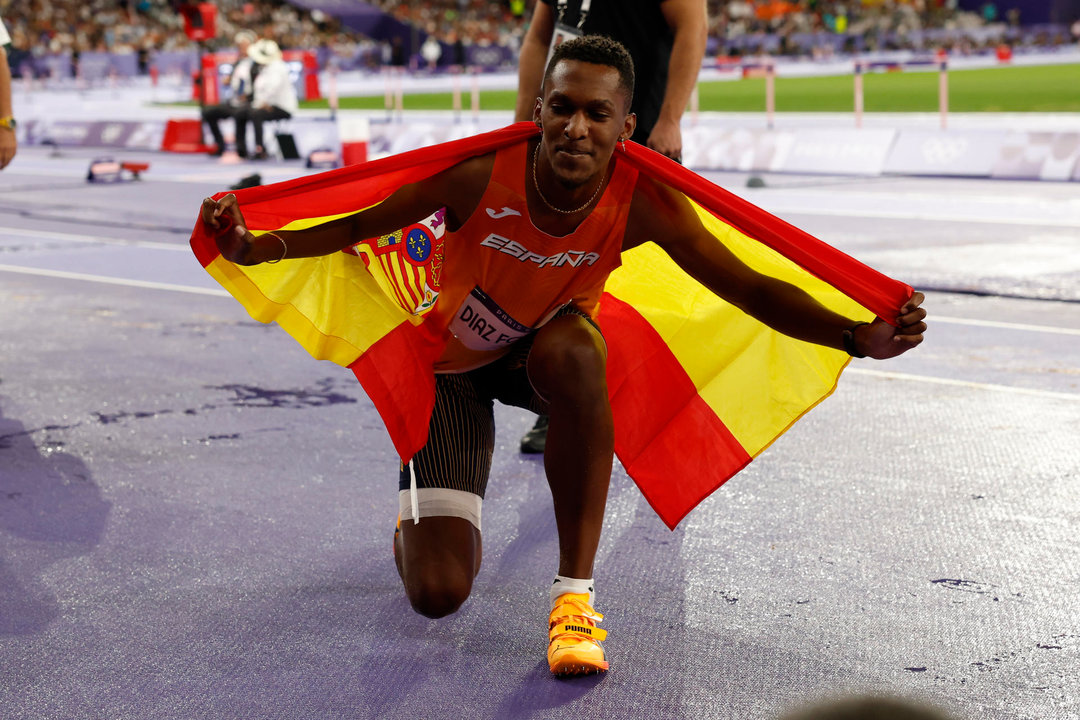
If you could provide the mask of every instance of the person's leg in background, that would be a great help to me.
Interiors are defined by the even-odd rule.
[[[202,120],[209,129],[215,144],[215,148],[210,153],[211,155],[218,156],[222,155],[226,144],[221,130],[219,126],[220,121],[233,116],[233,107],[223,104],[205,106],[201,112]]]
[[[235,125],[235,142],[237,154],[242,158],[248,157],[248,152],[246,140],[247,125],[254,110],[248,106],[244,106],[235,109],[233,114]]]
[[[254,159],[264,159],[268,158],[268,154],[265,149],[264,140],[264,123],[270,121],[286,119],[292,116],[289,113],[277,107],[254,109],[248,113],[248,117],[252,122],[255,146],[255,150]]]
[[[540,454],[544,453],[546,446],[547,433],[549,424],[549,416],[545,414],[539,414],[532,427],[522,437],[520,441],[520,452],[524,454]]]

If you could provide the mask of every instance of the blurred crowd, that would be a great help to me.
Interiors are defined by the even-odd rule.
[[[371,0],[377,5],[400,21],[410,24],[441,41],[452,45],[460,39],[467,44],[496,45],[518,47],[524,34],[527,3],[523,0],[494,2],[490,0],[427,0],[420,2],[413,0]]]
[[[1004,38],[1017,38],[1021,21],[1020,12],[1014,8],[1002,14],[993,0],[988,0],[975,11],[958,9],[957,0],[708,0],[709,16],[709,33],[728,54],[737,55],[746,48],[760,46],[745,41],[755,36],[767,36],[776,41],[768,46],[771,53],[783,55],[813,54],[823,48],[866,51],[884,50],[925,49],[928,43],[961,52],[971,52],[999,44]],[[816,43],[805,40],[809,36],[841,36],[845,43]]]
[[[830,51],[921,48],[928,29],[966,31],[973,44],[997,42],[1000,36],[976,32],[980,28],[1017,26],[1022,20],[1015,11],[1000,16],[993,0],[988,0],[977,13],[957,10],[957,0],[707,0],[711,55],[737,55],[762,52],[783,55],[817,54],[825,46]],[[183,31],[183,20],[176,7],[179,0],[0,0],[0,14],[8,25],[15,54],[34,55],[96,51],[140,53],[140,66],[153,51],[184,50],[194,46]],[[321,50],[320,59],[364,57],[368,65],[396,63],[393,43],[378,42],[346,28],[320,11],[306,11],[281,0],[218,0],[218,40],[208,43],[208,49],[226,49],[237,31],[247,29],[277,41],[284,48]],[[509,47],[515,58],[535,0],[368,0],[398,20],[450,48],[472,45]],[[842,39],[847,45],[820,41],[822,36]]]
[[[195,47],[184,31],[184,23],[175,0],[0,0],[0,14],[8,27],[14,48],[35,54],[97,51],[118,53],[181,50]],[[247,28],[261,36],[275,39],[282,47],[313,48],[339,43],[350,44],[363,43],[366,39],[344,28],[335,20],[318,11],[309,12],[280,1],[266,0],[214,0],[218,10],[217,22],[218,40],[207,44],[213,49],[229,45],[236,32]]]
[[[1009,29],[1017,30],[1022,20],[1018,10],[999,13],[995,0],[986,0],[976,12],[959,9],[957,0],[707,0],[710,55],[738,55],[750,50],[785,55],[813,54],[823,43],[801,39],[807,36],[831,35],[847,42],[825,43],[834,50],[924,49],[928,30],[933,43],[966,53],[997,44]],[[537,0],[370,0],[401,21],[408,22],[441,41],[451,43],[461,38],[467,43],[494,44],[518,49],[533,5]],[[758,43],[745,41],[753,37],[769,36],[774,42]],[[1068,37],[1045,38],[1046,45]],[[942,43],[943,32],[950,34]]]
[[[780,35],[820,32],[863,34],[870,32],[903,33],[933,28],[974,28],[999,20],[996,4],[988,1],[979,13],[958,11],[955,3],[942,0],[798,0],[708,0],[710,33],[717,38],[728,38],[762,32]],[[1019,13],[1014,11],[1009,18],[1011,22],[1019,23]]]

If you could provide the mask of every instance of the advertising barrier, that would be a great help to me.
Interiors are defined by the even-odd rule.
[[[791,147],[782,162],[781,171],[865,175],[877,175],[883,172],[886,160],[897,131],[890,129],[866,129],[855,131],[836,129],[808,129],[797,132]]]
[[[20,124],[20,128],[25,127],[25,135],[19,139],[29,145],[51,144],[58,146],[137,149],[142,150],[160,150],[166,125],[165,121],[92,121],[32,119]]]
[[[749,171],[764,172],[780,170],[795,141],[796,133],[791,131],[774,131],[762,129],[719,129],[700,126],[683,129],[683,162],[688,167],[732,171]]]
[[[916,129],[900,131],[886,161],[884,168],[885,174],[988,177],[997,160],[999,149],[1005,141],[1008,131],[982,130],[970,130],[966,132]]]
[[[1012,132],[1007,135],[1000,147],[994,164],[989,173],[990,177],[1049,180],[1075,180],[1080,176],[1080,132]]]

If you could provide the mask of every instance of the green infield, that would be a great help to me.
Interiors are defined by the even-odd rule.
[[[968,70],[954,70],[949,73],[949,109],[953,112],[1080,112],[1080,64],[1021,67],[1017,66]],[[870,112],[933,112],[938,110],[938,72],[870,72],[864,76],[865,111]],[[849,112],[853,110],[853,77],[845,76],[776,79],[776,111],[781,112]],[[743,80],[703,82],[699,87],[701,111],[765,112],[765,79],[749,78]],[[406,110],[451,110],[453,100],[452,92],[405,95],[403,103]],[[517,92],[510,90],[480,92],[480,107],[484,110],[512,111]],[[340,98],[339,106],[343,109],[385,110],[384,96]],[[302,107],[312,108],[327,107],[327,101],[302,102]],[[467,92],[462,95],[463,112],[469,112],[470,97]]]
[[[1080,112],[1080,64],[1023,67],[1007,67],[952,71],[948,72],[949,110],[956,112]],[[938,110],[939,72],[873,72],[864,75],[864,109],[868,112],[932,112]],[[775,92],[777,112],[853,112],[854,77],[849,75],[805,78],[777,78]],[[760,111],[764,109],[765,81],[762,77],[726,83],[709,83],[700,85],[700,106],[702,110],[736,111]]]

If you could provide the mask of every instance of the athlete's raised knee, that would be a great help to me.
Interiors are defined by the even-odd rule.
[[[602,336],[590,323],[580,316],[570,315],[554,319],[538,332],[528,360],[529,379],[546,398],[564,392],[577,395],[591,388],[599,389],[605,380],[606,348]]]

